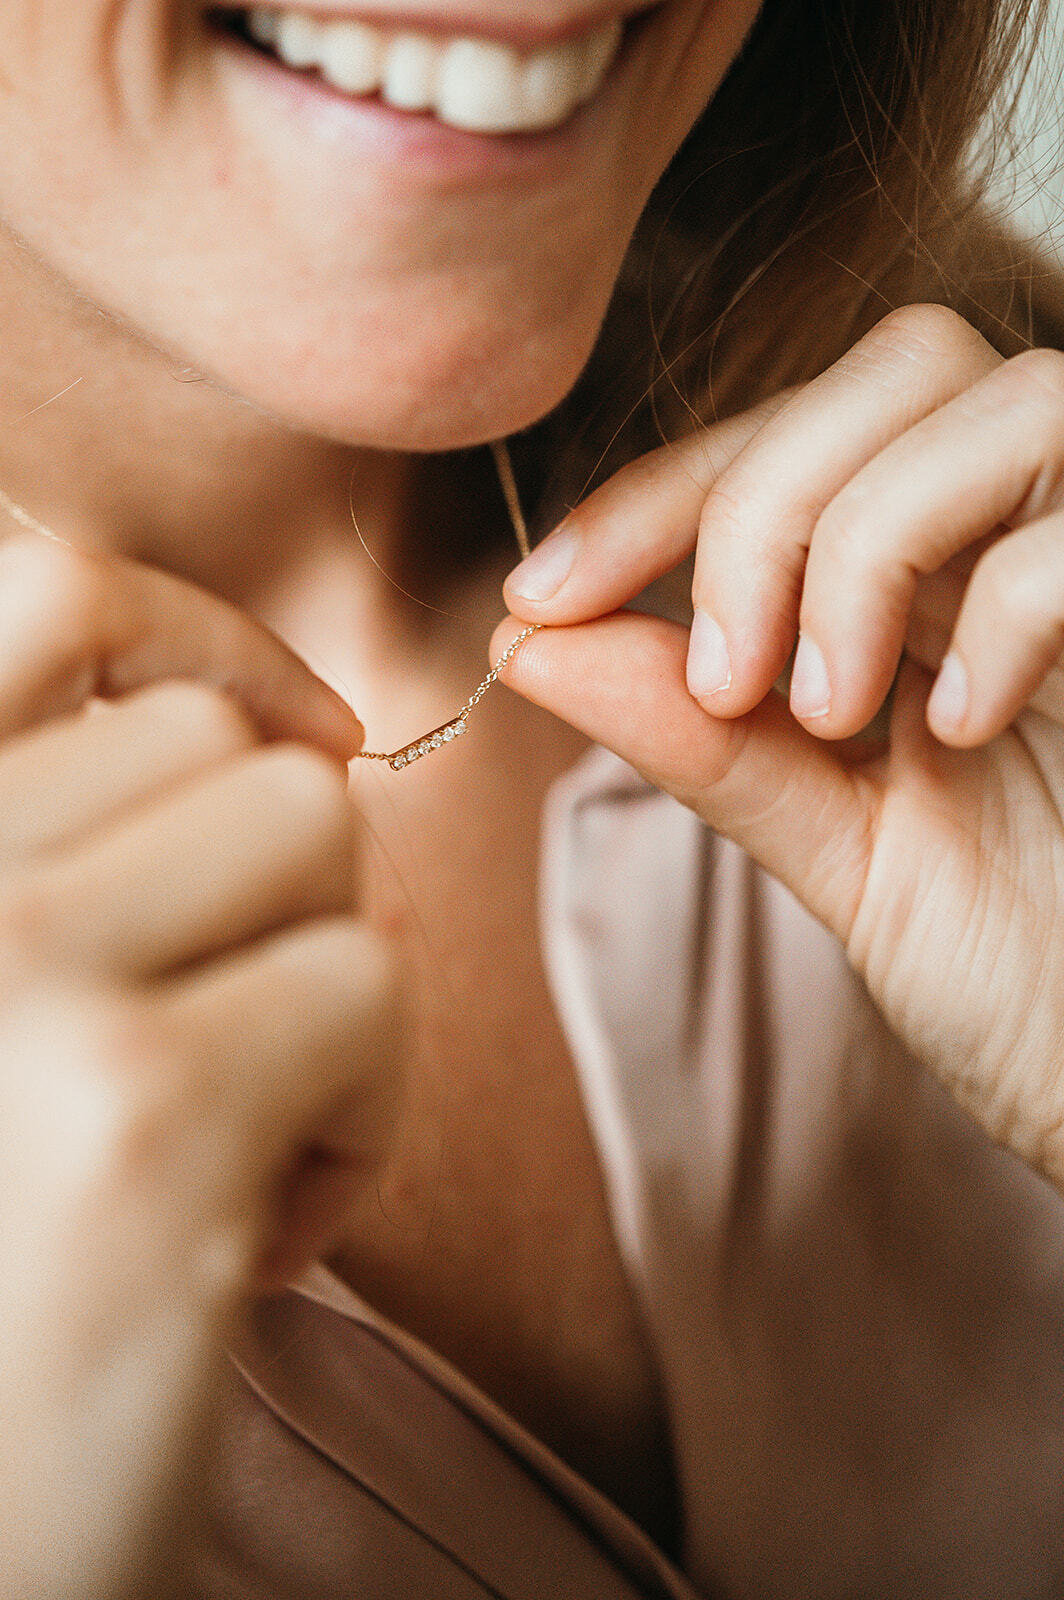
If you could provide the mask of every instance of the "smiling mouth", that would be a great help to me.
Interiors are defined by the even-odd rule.
[[[363,21],[327,20],[293,8],[257,7],[217,9],[211,20],[289,69],[318,76],[337,91],[353,99],[378,99],[398,110],[429,113],[448,126],[473,133],[504,134],[545,131],[559,126],[599,91],[616,58],[626,29],[616,16],[565,41],[523,51],[491,39],[373,26]]]

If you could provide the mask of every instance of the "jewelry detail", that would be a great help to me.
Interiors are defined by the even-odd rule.
[[[531,553],[528,531],[521,505],[508,449],[505,440],[492,441],[491,449],[522,559],[526,559]]]
[[[361,751],[356,759],[387,762],[393,771],[401,771],[423,756],[452,742],[466,732],[468,718],[517,651],[543,625],[535,624],[527,627],[515,638],[454,718],[414,742],[392,753]],[[505,441],[499,440],[492,443],[492,451],[522,557],[529,555],[528,534]],[[39,521],[0,489],[0,507],[16,522],[28,530],[65,544],[71,543]]]
[[[520,647],[543,625],[529,625],[511,643],[453,720],[393,753],[361,751],[356,759],[387,762],[393,771],[401,771],[416,760],[465,733],[469,714],[478,704]],[[496,440],[490,445],[522,559],[530,553],[528,533],[505,440]]]
[[[505,666],[513,657],[517,651],[542,625],[536,624],[526,628],[512,641],[498,661],[467,701],[455,718],[411,744],[391,753],[361,751],[356,759],[386,761],[394,771],[399,771],[418,759],[465,733],[469,714],[479,703]]]

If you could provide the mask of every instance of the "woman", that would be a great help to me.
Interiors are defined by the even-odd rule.
[[[3,581],[0,639],[3,1279],[0,1392],[9,1445],[1,1509],[6,1587],[17,1595],[1054,1595],[1064,1572],[1062,1214],[1064,549],[1059,498],[1064,384],[1050,281],[1016,265],[973,208],[967,148],[1020,41],[1024,8],[930,0],[669,0],[655,8],[562,0],[216,9],[191,0],[87,0],[70,16],[39,0],[12,0],[0,19]],[[484,444],[507,435],[541,534],[576,507],[509,582],[493,656],[535,623],[462,743],[397,774],[354,755],[393,750],[453,715],[477,680],[511,555]],[[800,635],[787,699],[774,688]]]

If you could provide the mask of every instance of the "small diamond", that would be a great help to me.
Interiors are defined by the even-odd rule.
[[[438,733],[432,737],[430,743],[432,750],[439,749],[443,741],[442,738]]]
[[[464,720],[460,720],[454,724],[454,733],[455,737],[465,733],[467,725]]]
[[[418,744],[418,752],[422,755],[429,753],[431,747],[430,740],[424,739]]]
[[[455,735],[455,731],[453,727],[449,726],[443,730],[442,736],[443,742],[451,742]]]
[[[407,763],[406,755],[401,753],[392,758],[391,765],[394,770],[401,770]]]

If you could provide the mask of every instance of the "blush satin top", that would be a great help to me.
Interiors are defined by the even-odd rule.
[[[540,940],[601,1161],[616,1239],[661,1364],[683,1511],[682,1572],[622,1513],[434,1353],[383,1320],[323,1267],[259,1305],[230,1365],[223,1446],[182,1591],[192,1600],[847,1600],[1033,1600],[1064,1594],[1064,1204],[1048,1186],[986,1140],[889,1033],[836,943],[775,880],[610,754],[596,748],[553,786],[543,815]]]

